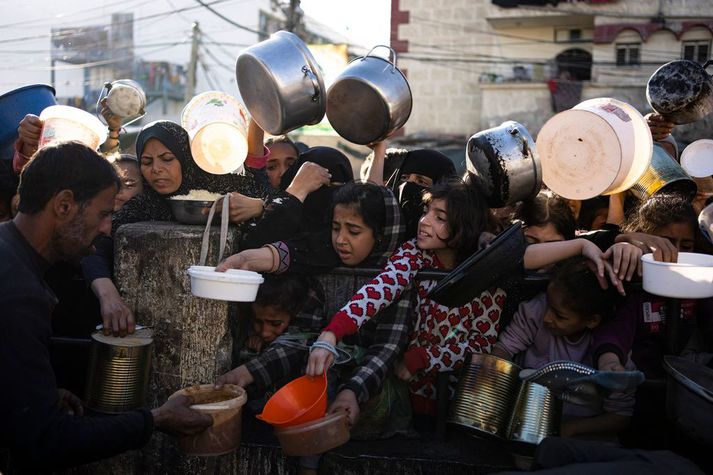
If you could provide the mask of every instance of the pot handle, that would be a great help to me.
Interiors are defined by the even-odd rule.
[[[312,102],[317,102],[321,93],[318,80],[316,76],[312,70],[306,65],[305,65],[300,69],[305,75],[309,77],[312,82],[314,89],[314,94],[311,99]]]
[[[392,65],[392,72],[394,72],[396,68],[396,64],[397,58],[395,50],[389,46],[385,45],[376,45],[363,57],[361,59],[362,61],[369,57],[374,50],[378,48],[385,48],[389,49],[390,53],[389,57],[387,59]]]

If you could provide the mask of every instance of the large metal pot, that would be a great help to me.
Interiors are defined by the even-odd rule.
[[[312,125],[321,121],[325,114],[326,102],[325,88],[319,67],[305,44],[294,34],[284,31],[278,31],[269,38],[248,48],[238,57],[236,67],[236,77],[242,99],[253,118],[262,129],[273,135],[280,135],[305,125]]]
[[[374,47],[366,56],[353,60],[336,79],[328,91],[327,116],[332,126],[339,135],[355,144],[368,144],[385,139],[405,124],[409,117],[412,109],[412,97],[409,85],[405,77],[396,66],[396,54],[392,48],[382,45]],[[377,47],[386,47],[392,52],[388,60],[371,54]]]
[[[711,65],[713,61],[707,61],[703,67],[696,62],[685,60],[677,60],[665,64],[655,71],[648,81],[646,93],[649,103],[653,109],[669,121],[678,124],[685,124],[694,122],[701,119],[713,111],[713,77],[706,72],[706,68]]]
[[[667,397],[666,401],[668,417],[678,428],[684,434],[699,442],[706,444],[713,444],[713,370],[680,357],[672,356],[664,356],[664,368],[668,374],[667,383]]]
[[[489,206],[494,207],[502,207],[534,196],[539,192],[542,181],[542,171],[534,140],[524,126],[514,121],[507,121],[496,127],[476,133],[469,140],[467,146],[467,170],[472,173],[471,178],[475,180],[485,193]]]

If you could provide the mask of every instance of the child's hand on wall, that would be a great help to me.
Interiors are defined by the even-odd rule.
[[[597,366],[600,371],[625,371],[625,367],[621,363],[618,356],[612,352],[604,352],[598,359]]]
[[[214,385],[216,389],[220,389],[225,384],[234,384],[244,388],[251,384],[255,380],[245,365],[241,365],[218,378]]]
[[[394,374],[400,379],[407,382],[411,380],[414,376],[408,369],[406,365],[402,359],[395,363],[394,370]]]
[[[349,424],[353,427],[356,423],[359,417],[360,409],[356,395],[351,389],[345,389],[338,393],[335,399],[330,406],[328,411],[330,414],[342,411],[346,411],[348,416]]]
[[[262,350],[263,342],[262,338],[258,335],[251,335],[247,340],[246,344],[247,348],[257,353],[258,353]]]

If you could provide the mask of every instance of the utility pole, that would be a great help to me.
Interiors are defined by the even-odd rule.
[[[187,75],[187,81],[185,97],[185,101],[187,102],[191,100],[195,94],[196,82],[196,75],[198,59],[198,54],[200,39],[200,30],[198,22],[194,22],[192,26],[192,41],[190,61],[189,60]]]

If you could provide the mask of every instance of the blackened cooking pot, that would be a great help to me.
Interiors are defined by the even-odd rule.
[[[713,64],[710,60],[702,66],[696,62],[685,60],[679,60],[666,63],[653,73],[648,82],[646,92],[649,103],[653,109],[669,121],[680,125],[694,122],[701,119],[713,111],[713,77],[706,72],[706,68]]]

